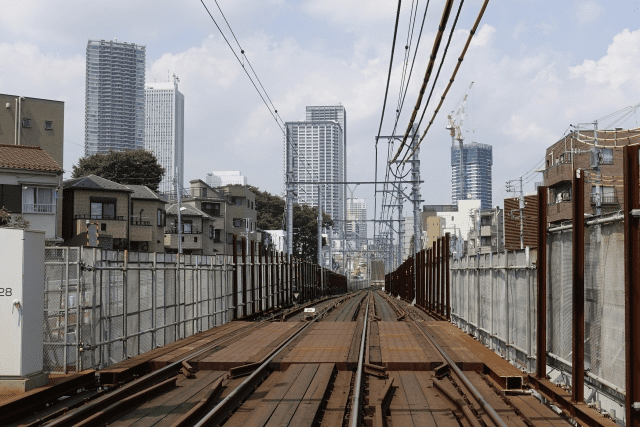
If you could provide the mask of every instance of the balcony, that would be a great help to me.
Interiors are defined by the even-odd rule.
[[[72,218],[77,219],[99,220],[102,220],[124,221],[126,221],[125,220],[124,216],[115,216],[97,215],[77,214]]]
[[[136,219],[131,218],[130,223],[131,225],[142,226],[150,226],[152,225],[150,221],[146,220],[142,220]]]
[[[543,173],[544,179],[544,184],[547,186],[551,186],[559,182],[564,181],[571,181],[573,174],[572,166],[571,162],[568,162],[560,162],[548,167]]]
[[[599,198],[600,200],[600,204],[603,205],[618,205],[619,203],[617,196],[605,196],[591,195],[590,197],[590,201],[592,205],[596,205],[598,201]]]
[[[23,202],[22,209],[22,213],[25,214],[31,213],[40,214],[55,214],[56,210],[56,204],[24,204]]]
[[[191,227],[189,228],[185,228],[182,232],[182,234],[186,235],[197,234],[202,234],[202,230],[196,227]],[[178,234],[178,229],[174,227],[174,228],[167,229],[165,230],[165,234]]]

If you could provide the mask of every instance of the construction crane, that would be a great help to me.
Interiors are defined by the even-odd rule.
[[[458,141],[460,155],[459,162],[459,189],[458,200],[464,199],[465,191],[465,177],[463,153],[463,144],[464,136],[462,130],[464,119],[467,99],[474,83],[473,81],[472,81],[466,91],[458,108],[455,112],[453,111],[447,116],[448,122],[446,129],[449,129],[452,139],[452,147],[455,146],[455,141]]]

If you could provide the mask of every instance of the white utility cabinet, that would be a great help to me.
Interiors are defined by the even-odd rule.
[[[43,371],[43,326],[44,294],[44,249],[45,231],[0,228],[0,376],[9,377],[23,377]]]

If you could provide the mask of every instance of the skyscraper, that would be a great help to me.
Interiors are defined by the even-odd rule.
[[[184,96],[178,89],[178,79],[174,77],[174,82],[154,83],[145,85],[145,106],[146,114],[144,148],[154,153],[165,170],[165,174],[159,186],[159,192],[167,194],[175,191],[173,180],[177,170],[179,174],[178,184],[183,187],[184,177]]]
[[[481,209],[490,209],[492,204],[492,145],[473,142],[463,144],[462,160],[463,174],[463,181],[464,187],[461,189],[460,180],[460,147],[456,144],[452,145],[451,150],[452,180],[452,201],[454,205],[459,200],[476,199],[481,201]]]
[[[367,244],[368,230],[366,219],[367,214],[367,210],[365,199],[359,198],[347,199],[347,221],[346,225],[347,235],[347,239],[356,241],[356,248],[361,248]]]
[[[340,124],[342,131],[343,150],[344,154],[341,167],[343,169],[344,181],[348,180],[347,179],[346,155],[347,151],[347,126],[346,111],[343,105],[336,106],[306,106],[306,121],[321,121],[326,120],[335,121]]]
[[[344,182],[346,178],[346,154],[344,124],[346,128],[346,113],[343,107],[307,107],[307,121],[287,122],[284,148],[286,157],[288,141],[293,145],[293,181],[318,182]],[[345,216],[345,199],[346,191],[344,184],[314,184],[294,184],[295,202],[318,206],[318,191],[320,191],[322,209],[335,220],[343,220]],[[332,117],[328,119],[318,118],[320,113]]]
[[[86,62],[85,136],[85,155],[108,152],[110,150],[120,151],[144,147],[144,92],[146,55],[145,46],[114,40],[89,40],[87,45]]]

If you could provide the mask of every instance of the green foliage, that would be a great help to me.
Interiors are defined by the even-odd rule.
[[[30,222],[21,215],[17,215],[12,218],[8,211],[3,207],[0,210],[0,227],[14,228],[27,229],[30,227]]]
[[[105,154],[97,154],[79,159],[78,164],[73,166],[72,178],[77,178],[93,174],[120,184],[145,185],[156,192],[166,170],[159,164],[157,159],[153,153],[142,149],[137,150],[123,151],[110,151]]]
[[[3,206],[0,210],[0,227],[5,227],[9,225],[11,221],[11,217],[8,211]]]
[[[294,248],[293,252],[294,256],[306,259],[312,262],[317,262],[317,217],[318,213],[317,209],[303,204],[296,204],[293,208]],[[265,191],[260,191],[257,187],[249,186],[249,188],[256,196],[255,202],[257,213],[257,227],[263,230],[275,230],[286,229],[285,220],[285,200],[281,197],[269,193]],[[333,225],[333,221],[329,215],[323,213],[323,227],[328,227]]]

